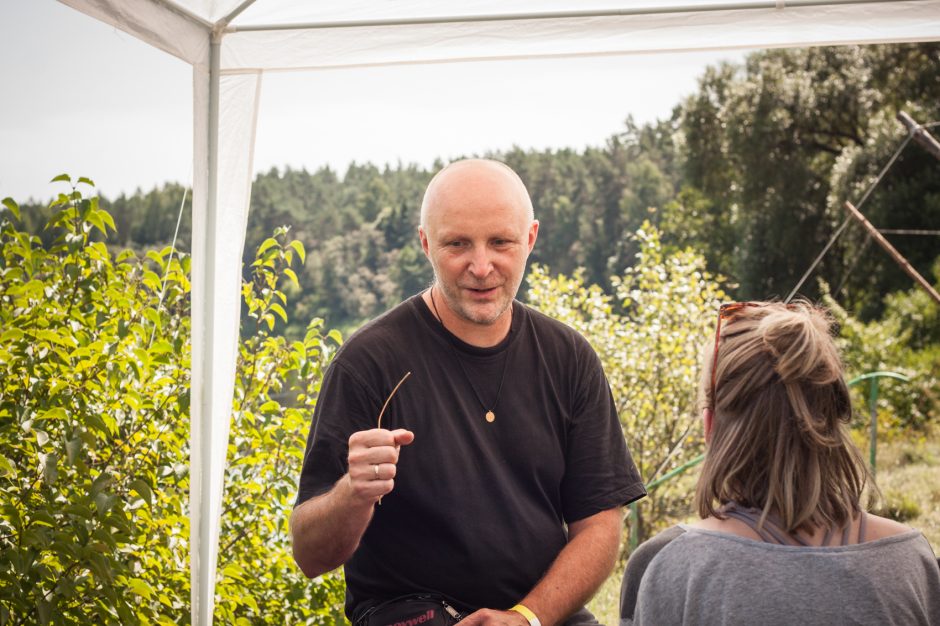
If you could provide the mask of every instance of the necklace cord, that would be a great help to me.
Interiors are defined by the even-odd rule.
[[[478,401],[484,410],[490,413],[494,413],[495,420],[495,412],[502,390],[508,363],[509,347],[507,346],[505,355],[503,361],[503,367],[495,399],[492,408],[488,408],[481,395],[477,390],[462,361],[461,360],[454,344],[449,335],[453,334],[447,329],[439,312],[436,303],[433,293],[433,285],[429,291],[430,298],[435,315],[442,328],[447,334],[447,342],[460,368]],[[510,334],[512,331],[511,319],[512,313],[512,304],[510,301]]]

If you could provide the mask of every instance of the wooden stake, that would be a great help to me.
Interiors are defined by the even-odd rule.
[[[922,277],[910,264],[883,236],[858,210],[852,203],[847,201],[844,206],[854,218],[858,220],[878,244],[881,245],[902,269],[922,287],[926,290],[935,301],[940,305],[940,295],[927,280]]]
[[[913,139],[931,153],[931,154],[940,160],[940,143],[922,126],[915,121],[907,114],[901,110],[896,116],[912,135]]]

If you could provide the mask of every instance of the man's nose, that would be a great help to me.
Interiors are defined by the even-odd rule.
[[[488,252],[485,246],[476,246],[473,250],[468,271],[476,278],[485,278],[492,270],[492,263]]]

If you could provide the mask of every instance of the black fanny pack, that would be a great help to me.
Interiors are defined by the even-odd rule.
[[[431,594],[411,594],[392,599],[369,608],[355,619],[355,626],[452,626],[465,617],[447,601],[443,597]]]

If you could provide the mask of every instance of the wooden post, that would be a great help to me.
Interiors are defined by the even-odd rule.
[[[940,305],[940,295],[927,280],[922,277],[910,264],[883,236],[858,210],[852,203],[847,201],[845,207],[853,217],[857,219],[877,243],[882,246],[901,268],[918,283],[921,287],[925,289],[936,302]]]
[[[940,143],[925,129],[912,119],[909,115],[900,110],[896,116],[898,120],[902,122],[914,139],[938,159],[940,159]]]

